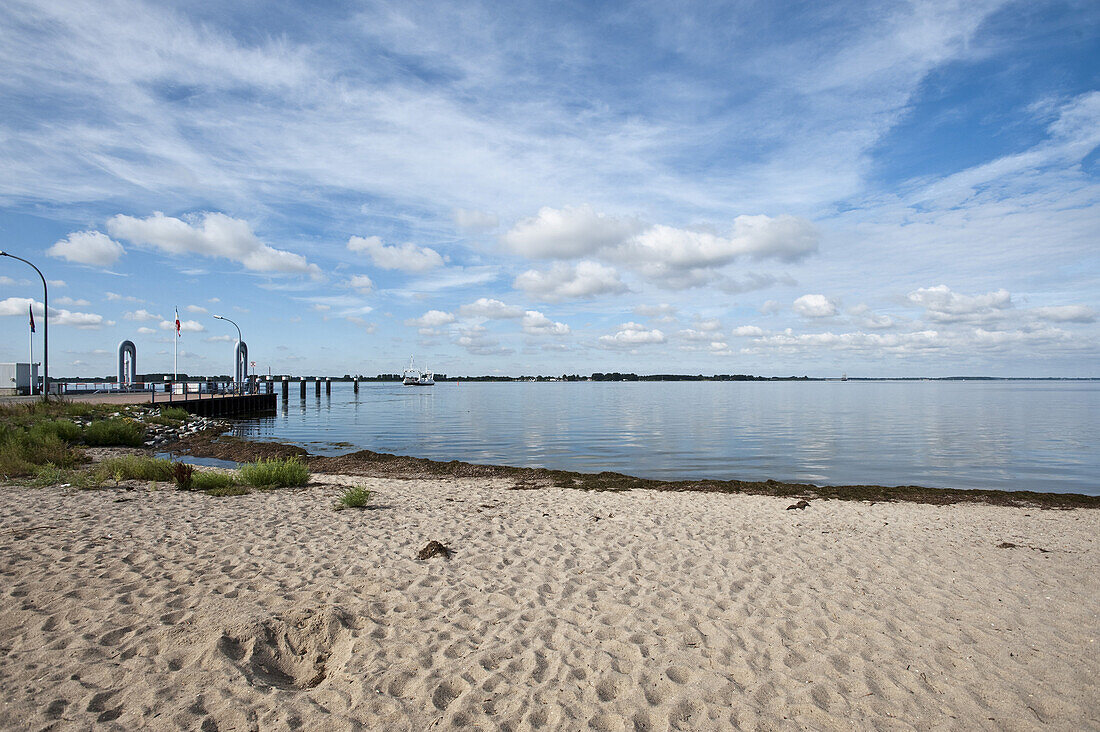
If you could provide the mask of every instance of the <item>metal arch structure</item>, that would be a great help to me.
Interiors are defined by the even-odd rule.
[[[248,349],[247,344],[242,341],[238,341],[235,346],[235,380],[239,388],[242,388],[248,376]]]
[[[124,340],[119,344],[118,353],[118,383],[121,387],[124,384],[131,385],[135,383],[137,371],[136,366],[136,346],[131,340]]]

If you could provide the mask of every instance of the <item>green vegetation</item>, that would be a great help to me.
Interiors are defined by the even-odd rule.
[[[10,426],[0,423],[0,477],[7,478],[34,474],[36,467],[49,463],[59,467],[69,468],[74,466],[83,459],[82,454],[72,448],[49,427],[27,429],[20,426]]]
[[[187,411],[177,407],[166,407],[161,409],[159,415],[146,417],[144,421],[147,423],[175,427],[190,416]]]
[[[73,471],[50,463],[46,463],[35,468],[33,472],[33,485],[40,487],[45,487],[73,482]]]
[[[213,488],[205,490],[205,494],[216,497],[228,497],[246,495],[252,492],[252,488],[238,484],[234,484],[221,488]]]
[[[264,488],[303,486],[308,483],[310,476],[310,470],[304,462],[297,458],[280,459],[275,458],[246,464],[241,466],[239,471],[241,482],[247,485]]]
[[[89,445],[96,446],[129,446],[134,447],[141,446],[144,440],[145,428],[141,423],[127,418],[112,418],[93,422],[84,429],[84,442]]]
[[[167,460],[138,455],[128,455],[105,460],[98,464],[90,471],[89,478],[93,485],[100,485],[108,480],[112,479],[118,482],[126,480],[167,481],[172,479],[174,471],[172,463]]]
[[[235,475],[218,472],[198,472],[193,474],[190,490],[207,492],[212,495],[239,495],[250,492],[250,488],[239,486]],[[232,489],[239,489],[243,487],[243,492],[232,492]]]
[[[354,486],[347,489],[338,500],[335,506],[336,510],[342,510],[346,508],[362,508],[366,506],[370,499],[371,491],[361,486]]]

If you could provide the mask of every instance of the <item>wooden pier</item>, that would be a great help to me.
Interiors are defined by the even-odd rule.
[[[207,417],[234,417],[277,410],[277,396],[273,393],[262,393],[260,394],[234,395],[211,395],[204,398],[174,398],[170,400],[157,400],[158,404],[184,409],[192,414]]]

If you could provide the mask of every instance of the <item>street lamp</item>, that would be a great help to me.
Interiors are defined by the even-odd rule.
[[[223,316],[216,314],[212,316],[216,319],[224,320],[234,325],[238,332],[238,345],[235,351],[235,361],[234,378],[237,383],[237,388],[239,391],[242,387],[241,383],[240,354],[240,344],[243,344],[243,338],[239,326],[232,320]]]
[[[48,399],[49,393],[48,368],[48,290],[45,278],[41,271],[32,263],[20,257],[4,251],[0,251],[0,257],[9,257],[24,262],[33,268],[39,275],[42,281],[44,293],[43,338],[43,393],[44,399]],[[33,364],[30,364],[30,369],[33,375]],[[31,389],[33,394],[34,385],[32,381]]]

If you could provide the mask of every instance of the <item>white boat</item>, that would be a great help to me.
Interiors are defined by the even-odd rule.
[[[421,371],[415,367],[413,358],[411,356],[409,366],[403,371],[402,378],[402,384],[408,386],[430,386],[435,384],[434,379],[434,373],[430,370]]]

